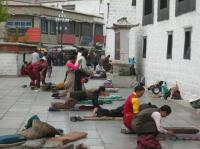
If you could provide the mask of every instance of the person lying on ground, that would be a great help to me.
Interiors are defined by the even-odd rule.
[[[145,88],[142,86],[138,85],[137,87],[136,85],[134,92],[129,95],[126,100],[124,105],[123,112],[123,122],[126,128],[127,128],[131,130],[131,123],[133,118],[134,120],[134,118],[139,112],[140,99],[138,98],[142,97],[145,91]]]
[[[161,120],[171,114],[171,108],[167,105],[165,105],[159,108],[149,108],[142,111],[134,118],[132,119],[132,123],[131,127],[134,132],[139,135],[149,134],[157,136],[159,133],[172,134],[174,133],[165,129],[161,126]]]
[[[93,115],[93,116],[98,117],[108,116],[109,117],[123,117],[123,112],[124,104],[120,106],[115,109],[110,109],[112,110],[100,108],[94,108],[93,113],[92,111]],[[140,111],[150,108],[157,108],[157,106],[150,103],[150,102],[148,103],[144,103],[139,106],[139,111]]]
[[[51,105],[50,110],[56,109],[54,110],[65,109],[73,109],[76,104],[80,101],[85,100],[92,100],[94,106],[100,108],[101,108],[98,102],[99,95],[100,96],[106,96],[110,95],[106,92],[105,87],[101,86],[97,89],[93,89],[81,91],[77,91],[71,92],[65,97],[65,103],[58,102],[54,103],[52,103],[52,107]]]

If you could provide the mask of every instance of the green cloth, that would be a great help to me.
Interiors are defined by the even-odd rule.
[[[103,97],[99,97],[99,99],[105,100],[118,101],[124,100],[126,99],[118,95],[111,95],[109,96]]]
[[[105,104],[112,104],[112,100],[98,100],[98,102],[100,105]],[[93,104],[92,100],[83,100],[78,103],[80,104]]]
[[[0,144],[10,144],[24,141],[27,139],[21,135],[15,134],[11,134],[13,135],[6,135],[0,136]]]
[[[110,95],[112,96],[100,97],[99,96],[100,101],[99,99],[98,101],[100,105],[105,104],[112,104],[113,101],[118,101],[125,100],[125,98],[120,97],[122,96],[116,95]],[[93,100],[83,100],[78,103],[82,104],[93,104],[92,101]]]

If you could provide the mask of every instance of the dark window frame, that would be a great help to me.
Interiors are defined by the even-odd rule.
[[[166,58],[168,59],[172,59],[173,47],[173,32],[171,31],[169,31],[168,34],[167,48],[167,53]]]
[[[179,1],[181,0],[176,0],[175,12],[175,16],[177,17],[181,15],[182,15],[195,11],[197,6],[197,2],[196,1],[198,0],[187,0]]]
[[[146,58],[147,46],[147,36],[143,36],[143,50],[142,57],[145,58]]]
[[[142,24],[143,26],[147,25],[155,23],[154,22],[154,0],[143,0],[143,19]],[[147,6],[149,5],[152,7]]]
[[[132,0],[132,6],[136,6],[136,0]]]
[[[80,36],[81,32],[81,22],[75,22],[75,34],[76,36]]]
[[[192,29],[190,26],[189,28],[185,28],[185,34],[184,49],[183,58],[186,60],[190,60],[191,58],[191,45],[192,33]]]
[[[48,34],[48,20],[45,18],[41,18],[41,33],[44,34]]]
[[[153,7],[154,9],[153,4],[153,0],[145,0],[144,9],[144,16],[146,16],[152,13],[153,13]],[[149,7],[150,6],[152,7]]]
[[[51,20],[50,23],[50,34],[52,35],[56,35],[56,25],[57,27],[56,21]]]
[[[160,11],[162,9],[168,8],[168,0],[160,0],[160,9],[159,7]],[[165,3],[164,4],[164,2],[165,2]]]

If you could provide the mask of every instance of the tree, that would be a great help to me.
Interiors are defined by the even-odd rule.
[[[8,7],[4,0],[0,0],[0,22],[6,22],[9,17],[8,8]]]

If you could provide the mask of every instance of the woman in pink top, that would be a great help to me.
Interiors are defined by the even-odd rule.
[[[69,59],[66,64],[66,67],[67,77],[64,83],[65,87],[65,91],[64,92],[59,94],[58,97],[62,97],[66,96],[68,92],[70,92],[74,91],[75,77],[75,71],[78,70],[80,65],[81,61],[78,62],[78,64],[75,64],[77,56],[77,54],[75,51],[69,58]]]

